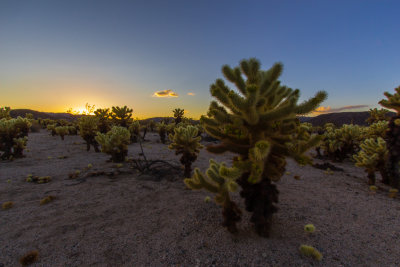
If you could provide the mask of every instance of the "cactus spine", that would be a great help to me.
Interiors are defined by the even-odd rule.
[[[390,185],[395,188],[400,189],[400,86],[395,89],[396,93],[391,95],[388,91],[383,94],[388,98],[380,101],[379,104],[384,107],[390,109],[395,110],[397,114],[389,120],[389,129],[386,133],[386,138],[387,146],[389,150],[389,154],[387,164],[388,177]]]
[[[186,178],[191,177],[192,168],[191,167],[192,163],[197,159],[197,154],[199,153],[199,149],[203,147],[199,142],[201,138],[198,134],[198,129],[194,126],[189,126],[185,127],[178,127],[174,129],[174,135],[170,134],[169,137],[172,143],[169,146],[170,149],[175,149],[177,155],[182,154],[180,161],[184,166],[184,177]]]
[[[302,162],[307,158],[302,154],[317,142],[320,138],[313,134],[307,141],[295,140],[298,125],[297,120],[297,115],[306,114],[315,109],[328,95],[324,92],[319,92],[312,98],[298,105],[297,102],[301,93],[298,89],[294,90],[280,84],[279,77],[282,72],[282,65],[278,63],[266,71],[260,70],[260,62],[253,58],[241,61],[240,67],[232,68],[226,65],[222,67],[222,71],[226,79],[236,85],[240,93],[230,90],[222,79],[218,79],[210,86],[211,95],[219,101],[211,101],[207,116],[202,116],[201,121],[206,132],[213,137],[221,140],[220,144],[208,146],[207,150],[213,153],[222,153],[228,151],[238,154],[234,159],[234,166],[243,172],[237,182],[241,187],[241,195],[245,200],[246,210],[252,213],[251,219],[258,234],[267,236],[272,214],[277,210],[274,205],[278,200],[278,191],[272,182],[278,181],[285,171],[286,157],[291,157]],[[235,213],[234,209],[229,213]],[[243,74],[247,79],[243,79]]]

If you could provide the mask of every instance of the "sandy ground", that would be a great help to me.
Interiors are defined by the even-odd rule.
[[[400,266],[400,199],[388,198],[388,188],[378,183],[379,190],[375,195],[369,192],[365,173],[348,162],[335,165],[346,170],[329,175],[310,166],[301,167],[289,160],[287,168],[288,173],[277,183],[280,193],[279,212],[275,214],[270,238],[258,237],[254,232],[238,195],[233,195],[245,213],[239,225],[240,231],[237,235],[232,235],[221,226],[222,216],[220,207],[213,202],[205,203],[204,198],[211,195],[203,191],[186,190],[179,174],[171,173],[159,181],[148,175],[124,174],[124,170],[131,171],[127,163],[119,170],[113,163],[107,162],[109,156],[103,153],[87,152],[80,136],[66,136],[65,141],[49,136],[47,132],[29,134],[27,157],[10,162],[0,162],[0,202],[13,201],[15,206],[8,210],[0,210],[0,266],[20,266],[18,259],[28,251],[39,250],[39,260],[31,266]],[[178,166],[178,157],[164,145],[157,142],[157,134],[150,133],[144,147],[146,156],[151,159],[165,159]],[[323,255],[321,262],[301,255],[298,248],[302,244],[315,246]],[[228,162],[232,155],[214,156],[203,150],[194,165],[206,170],[209,157]],[[115,172],[121,170],[122,174],[111,176],[103,175],[85,178],[69,179],[67,174],[81,169],[81,177],[90,172],[98,171]],[[24,180],[28,174],[52,177],[52,181],[45,184],[28,183]],[[138,158],[139,144],[132,144],[129,148],[129,156]],[[317,231],[312,234],[304,233],[303,226],[309,223],[315,224]],[[53,194],[57,199],[46,205],[40,205],[39,200]],[[88,164],[93,164],[93,169],[85,170]],[[299,175],[301,180],[294,179],[293,175]]]

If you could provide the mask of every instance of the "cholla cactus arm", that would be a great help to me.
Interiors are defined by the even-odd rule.
[[[173,110],[175,120],[175,124],[179,124],[182,120],[184,115],[184,109],[177,108]]]
[[[368,137],[375,138],[379,137],[384,138],[386,137],[386,134],[389,129],[389,126],[388,121],[382,120],[371,124],[370,126],[366,128],[366,133],[365,133]]]
[[[384,94],[387,98],[388,99],[384,99],[379,102],[380,105],[386,108],[395,110],[398,115],[400,114],[400,86],[396,88],[395,89],[396,93],[394,94],[390,94],[389,92],[385,92]]]
[[[215,194],[215,202],[223,207],[224,220],[223,225],[231,232],[237,232],[236,224],[240,219],[241,211],[231,199],[229,193],[237,191],[238,187],[236,180],[241,176],[241,171],[235,167],[229,168],[223,163],[218,163],[211,159],[209,167],[204,176],[196,167],[193,177],[184,180],[185,184],[190,188],[196,190],[205,189],[210,192]]]
[[[318,137],[313,136],[306,140],[296,141],[297,121],[297,116],[311,112],[328,96],[325,92],[318,92],[315,96],[301,104],[297,104],[300,94],[298,89],[292,89],[281,85],[278,80],[283,68],[279,62],[267,71],[261,71],[259,61],[253,58],[241,61],[240,66],[235,68],[223,65],[222,72],[227,80],[235,84],[239,92],[230,89],[222,79],[217,79],[215,83],[210,86],[210,92],[218,101],[211,102],[207,116],[202,116],[201,121],[205,131],[211,136],[220,140],[220,144],[208,146],[207,150],[214,153],[222,153],[228,151],[238,154],[241,158],[235,162],[241,166],[246,166],[246,171],[238,181],[243,190],[241,195],[246,199],[246,209],[253,212],[252,220],[255,224],[259,234],[266,235],[270,216],[276,209],[271,202],[277,202],[277,190],[271,181],[277,181],[284,174],[286,162],[285,157],[292,157],[301,162],[306,159],[301,155],[309,148],[318,143]],[[266,157],[262,159],[256,159],[252,153],[259,142],[267,142],[269,149]]]
[[[389,129],[386,133],[386,139],[389,152],[388,160],[386,166],[388,173],[388,179],[391,186],[395,188],[400,189],[400,86],[395,89],[395,94],[391,94],[388,92],[383,93],[387,98],[380,101],[379,104],[386,108],[390,109],[395,110],[397,114],[391,118],[388,125]]]
[[[101,151],[105,153],[110,154],[112,158],[110,159],[114,162],[122,162],[124,161],[128,151],[128,146],[130,142],[130,132],[125,127],[115,126],[109,131],[105,134],[100,133],[94,138],[101,146]]]

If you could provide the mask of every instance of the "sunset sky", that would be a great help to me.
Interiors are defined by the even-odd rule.
[[[64,112],[69,108],[80,110],[88,103],[102,108],[118,105],[133,108],[135,117],[170,116],[173,108],[184,108],[188,117],[196,118],[206,113],[210,100],[209,85],[222,76],[221,67],[224,63],[235,67],[242,58],[257,57],[265,70],[270,67],[278,60],[284,64],[284,72],[280,79],[284,85],[301,89],[303,101],[319,90],[326,90],[330,96],[319,110],[323,112],[367,110],[379,106],[377,102],[383,98],[383,91],[394,92],[394,88],[400,85],[400,1],[377,0],[343,1],[306,0],[242,1],[207,0],[197,1],[162,1],[38,0],[34,1],[0,0],[0,106],[9,106],[13,109],[22,108],[53,112]]]

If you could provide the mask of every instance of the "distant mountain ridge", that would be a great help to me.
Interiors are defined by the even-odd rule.
[[[369,116],[368,110],[363,112],[344,112],[323,114],[313,117],[299,117],[301,122],[308,122],[316,126],[322,126],[326,123],[331,122],[338,126],[345,124],[367,125],[366,120]],[[33,114],[34,118],[51,119],[64,119],[70,121],[76,120],[83,115],[76,115],[68,113],[61,113],[41,112],[28,109],[15,109],[10,111],[11,117],[15,117],[19,116],[24,117],[27,112]],[[154,117],[141,120],[145,122],[151,120],[156,122],[160,122],[166,117]],[[394,116],[395,112],[389,112],[388,115],[390,116]],[[173,121],[174,117],[169,117],[171,122]],[[193,120],[194,123],[198,122],[198,120]]]

